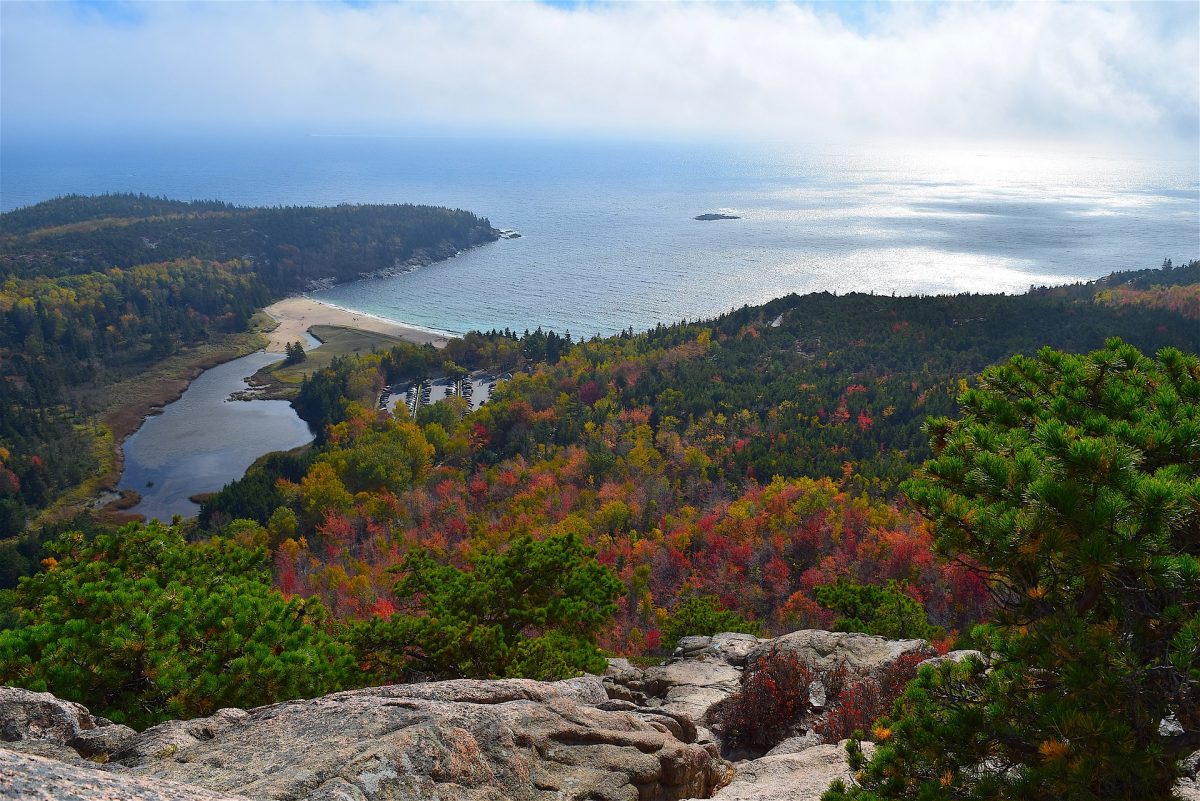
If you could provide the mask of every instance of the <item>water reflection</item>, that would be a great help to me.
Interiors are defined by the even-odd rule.
[[[125,465],[120,487],[137,490],[143,499],[130,511],[167,521],[174,515],[193,516],[200,508],[188,498],[196,493],[213,492],[238,477],[259,457],[268,452],[295,448],[314,439],[311,432],[286,401],[230,401],[229,394],[246,388],[245,378],[264,366],[280,359],[281,355],[258,352],[207,370],[191,384],[179,400],[167,406],[162,414],[151,417],[124,443]]]

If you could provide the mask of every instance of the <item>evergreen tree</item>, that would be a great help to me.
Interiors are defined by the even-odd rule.
[[[303,346],[301,342],[297,341],[285,344],[285,354],[284,365],[292,365],[301,363],[306,360],[307,356]]]
[[[761,633],[761,627],[757,622],[748,620],[739,613],[724,608],[714,596],[692,596],[680,602],[663,627],[663,647],[672,651],[682,637],[697,635],[712,635],[724,632],[739,632],[757,635]]]
[[[997,611],[994,622],[975,631],[988,658],[926,669],[874,731],[882,747],[859,775],[861,786],[832,788],[825,799],[1169,799],[1180,759],[1200,746],[1200,414],[1200,359],[1166,348],[1153,361],[1116,339],[1103,350],[1082,357],[1049,350],[983,372],[978,387],[961,394],[962,420],[934,420],[927,424],[935,455],[905,488],[912,502],[935,522],[940,551],[971,557],[990,578]]]
[[[610,570],[599,564],[574,533],[536,540],[524,535],[513,540],[506,551],[477,555],[469,572],[438,563],[424,550],[410,553],[399,570],[403,575],[394,592],[408,608],[386,620],[376,619],[360,626],[354,637],[361,662],[385,680],[402,680],[415,677],[498,677],[561,678],[585,671],[600,672],[606,663],[595,645],[595,635],[617,610],[615,601],[624,587]]]
[[[52,693],[87,705],[94,713],[138,727],[169,719],[210,714],[225,706],[251,707],[282,699],[320,695],[345,687],[356,673],[348,649],[324,632],[325,612],[319,601],[286,598],[272,587],[264,549],[250,549],[221,538],[188,545],[178,529],[153,522],[98,534],[90,543],[80,532],[67,533],[52,546],[44,571],[22,579],[15,595],[18,627],[0,632],[0,682]]]
[[[833,624],[833,630],[858,632],[898,639],[915,638],[934,640],[945,636],[945,630],[931,625],[921,604],[905,593],[894,579],[885,586],[865,585],[840,580],[834,583],[815,587],[815,598],[823,606],[840,614]]]

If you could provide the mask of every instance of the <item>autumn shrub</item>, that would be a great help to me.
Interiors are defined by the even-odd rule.
[[[794,653],[774,648],[743,673],[741,689],[723,704],[718,715],[727,748],[733,750],[766,751],[789,737],[799,734],[807,720],[825,743],[836,743],[856,732],[871,732],[877,720],[884,716],[916,675],[918,665],[932,655],[932,651],[923,649],[907,652],[889,664],[877,675],[850,677],[844,664],[828,667],[818,666],[800,658]],[[819,708],[813,704],[813,697],[825,697]]]
[[[909,682],[917,676],[917,665],[930,657],[930,653],[922,649],[905,653],[885,667],[878,678],[868,675],[854,680],[847,684],[838,697],[829,702],[829,713],[813,728],[825,742],[835,743],[847,738],[856,732],[870,732],[877,721],[891,709],[893,703],[904,691]]]
[[[846,668],[840,664],[833,668],[819,667],[799,658],[795,653],[773,647],[766,656],[743,672],[741,688],[724,703],[718,715],[727,748],[766,751],[796,732],[801,722],[815,711],[812,701],[813,690],[819,685],[823,689],[827,701],[840,697],[846,680]]]

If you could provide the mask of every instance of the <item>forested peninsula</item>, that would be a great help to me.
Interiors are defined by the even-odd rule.
[[[36,524],[6,545],[0,645],[0,681],[87,704],[94,714],[135,727],[345,689],[443,679],[558,678],[606,672],[609,713],[668,686],[647,667],[671,654],[711,658],[734,670],[721,699],[694,716],[663,712],[655,725],[691,742],[712,726],[707,759],[758,757],[794,737],[832,744],[848,736],[853,782],[832,788],[828,798],[1168,798],[1200,741],[1200,452],[1200,262],[1192,261],[1013,295],[793,295],[716,317],[581,341],[544,330],[472,332],[439,348],[409,343],[335,359],[303,379],[293,405],[318,434],[310,448],[268,456],[204,503],[197,520],[117,526],[99,514]],[[215,337],[243,336],[258,306],[323,274],[345,277],[450,241],[462,247],[495,235],[486,218],[418,207],[252,210],[124,197],[65,200],[17,213],[4,227],[4,465],[0,486],[14,533],[45,500],[96,470],[78,443],[98,436],[87,394]],[[393,415],[378,409],[383,388],[480,368],[512,375],[477,410],[456,398]],[[849,642],[818,628],[895,638],[885,669],[855,673],[850,664],[810,659],[814,643]],[[406,245],[388,250],[389,216],[412,222]],[[469,683],[442,692],[533,693],[529,685],[499,684],[486,692]],[[147,241],[170,248],[171,261],[139,262]],[[341,261],[343,237],[376,260]],[[94,203],[156,216],[85,212]],[[287,237],[285,221],[326,231]],[[706,794],[728,779],[715,769],[701,784]]]
[[[199,370],[262,346],[253,330],[267,322],[254,314],[269,303],[319,282],[338,281],[434,261],[498,237],[488,220],[464,211],[413,205],[247,208],[211,201],[183,202],[139,195],[67,196],[0,215],[0,470],[0,539],[14,536],[72,488],[89,485],[72,500],[87,500],[96,474],[111,474],[119,443],[153,407],[173,399]],[[75,502],[63,506],[68,516],[80,506]]]

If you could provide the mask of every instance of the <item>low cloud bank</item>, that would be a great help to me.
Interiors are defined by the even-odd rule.
[[[837,6],[614,4],[572,8],[510,3],[372,5],[236,3],[118,5],[112,6],[5,2],[1,8],[3,123],[8,132],[69,126],[119,128],[191,125],[232,130],[288,126],[316,133],[399,134],[416,128],[667,136],[747,136],[780,139],[903,138],[1093,141],[1127,147],[1195,148],[1200,124],[1200,72],[1195,59],[1200,8],[1194,4],[948,4],[858,8],[849,23]]]

